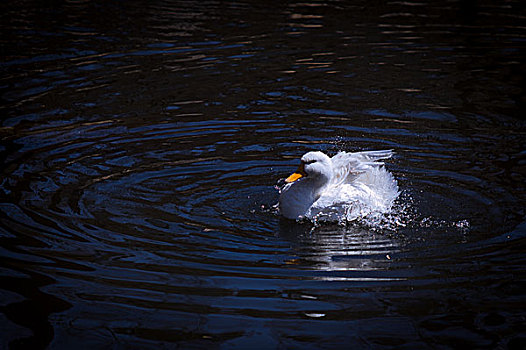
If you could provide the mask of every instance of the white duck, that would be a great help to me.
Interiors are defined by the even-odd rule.
[[[299,169],[285,180],[286,184],[281,190],[279,201],[280,211],[284,217],[291,219],[300,219],[304,217],[332,221],[350,221],[373,212],[388,212],[398,195],[398,185],[392,174],[387,171],[380,160],[390,158],[394,152],[389,150],[350,153],[340,152],[331,158],[319,151],[309,152],[302,156]]]

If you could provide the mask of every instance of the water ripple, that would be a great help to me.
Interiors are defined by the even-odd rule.
[[[171,347],[261,347],[320,348],[353,344],[357,348],[397,347],[422,348],[460,344],[473,348],[512,347],[522,341],[517,331],[523,323],[525,160],[523,145],[525,130],[521,108],[521,68],[524,31],[516,2],[485,4],[396,1],[373,7],[349,2],[261,4],[241,1],[231,3],[166,0],[149,4],[127,3],[68,2],[59,6],[30,7],[16,2],[0,11],[1,42],[6,54],[0,66],[1,140],[0,214],[2,322],[9,335],[1,345],[16,347],[128,346],[146,348]],[[282,219],[275,207],[278,183],[297,167],[299,156],[312,149],[328,152],[387,149],[397,152],[387,165],[399,182],[401,194],[390,214],[365,217],[347,224],[300,223]],[[28,308],[37,316],[29,320]]]

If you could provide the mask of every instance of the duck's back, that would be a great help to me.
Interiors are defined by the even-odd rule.
[[[331,182],[333,185],[337,185],[345,183],[351,183],[361,174],[365,173],[373,167],[378,167],[384,164],[378,160],[389,159],[393,153],[391,150],[383,150],[379,151],[369,151],[349,153],[345,152],[340,152],[331,158],[334,176]]]
[[[350,153],[340,152],[332,158],[334,175],[331,185],[327,187],[323,194],[309,209],[306,216],[312,217],[321,215],[330,220],[351,220],[371,212],[384,212],[390,209],[399,193],[397,183],[392,174],[385,169],[379,160],[390,158],[393,153],[389,150],[384,151],[377,151]]]

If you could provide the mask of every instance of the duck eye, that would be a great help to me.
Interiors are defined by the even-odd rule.
[[[308,165],[316,162],[316,160],[310,160],[303,163],[306,165]]]

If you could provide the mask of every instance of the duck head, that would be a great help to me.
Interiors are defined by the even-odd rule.
[[[300,165],[297,170],[286,179],[285,182],[292,183],[299,180],[313,182],[323,184],[327,183],[333,177],[332,163],[330,158],[322,152],[316,151],[309,152],[302,156]]]
[[[305,215],[310,206],[319,198],[323,189],[329,182],[333,176],[332,161],[328,156],[321,152],[308,152],[301,158],[301,162],[297,170],[285,180],[286,184],[282,189],[279,200],[279,205],[281,213],[287,218],[292,219],[297,219]]]

